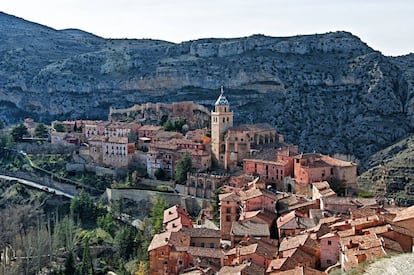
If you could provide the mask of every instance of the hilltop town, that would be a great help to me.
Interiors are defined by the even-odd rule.
[[[335,270],[348,271],[361,263],[396,254],[413,252],[414,238],[414,207],[400,208],[394,205],[393,201],[383,197],[373,197],[357,187],[357,163],[316,152],[302,152],[298,145],[286,143],[282,134],[267,123],[235,125],[231,104],[222,88],[211,112],[191,102],[168,104],[148,104],[127,109],[127,114],[111,108],[109,121],[82,120],[53,122],[50,127],[49,138],[51,144],[75,149],[65,168],[73,173],[86,171],[101,175],[114,176],[136,170],[144,171],[141,181],[154,187],[160,184],[167,186],[166,193],[158,193],[166,199],[168,206],[164,211],[162,232],[154,235],[148,249],[150,274],[324,274]],[[128,213],[129,219],[141,222],[154,195],[151,191],[142,190],[139,183],[132,188],[108,186],[105,193],[109,207],[124,199],[135,201],[135,211]],[[29,133],[34,131],[36,124],[28,118],[25,123]],[[144,124],[158,120],[157,124]]]

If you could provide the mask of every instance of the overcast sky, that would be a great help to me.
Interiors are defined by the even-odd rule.
[[[148,38],[159,39],[175,42],[211,37],[236,37],[263,34],[273,36],[291,36],[301,34],[325,33],[331,31],[343,30],[351,32],[359,37],[370,46],[386,55],[403,55],[414,51],[414,0],[408,0],[218,0],[0,0],[0,10],[7,13],[57,29],[76,28],[107,38]]]

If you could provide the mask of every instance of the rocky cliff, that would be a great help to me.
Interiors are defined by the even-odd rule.
[[[8,123],[14,123],[28,116],[41,120],[84,118],[107,119],[109,107],[124,108],[148,102],[194,101],[211,109],[222,84],[235,114],[235,123],[268,122],[275,126],[287,141],[300,145],[301,150],[351,154],[363,159],[411,132],[414,124],[413,54],[396,58],[387,57],[372,49],[351,33],[342,32],[279,38],[260,35],[231,39],[203,39],[176,44],[163,41],[149,40],[120,40],[104,39],[79,30],[56,30],[5,14],[0,12],[0,117]]]
[[[366,170],[358,177],[358,183],[359,187],[372,193],[377,196],[385,196],[394,198],[398,205],[414,205],[414,134],[407,137],[376,153],[369,157],[362,168],[362,170]]]

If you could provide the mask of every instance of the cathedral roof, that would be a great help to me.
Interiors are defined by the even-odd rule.
[[[215,103],[215,105],[217,105],[224,106],[224,105],[228,106],[229,104],[228,100],[227,99],[224,95],[223,87],[221,87],[221,93],[219,97]]]

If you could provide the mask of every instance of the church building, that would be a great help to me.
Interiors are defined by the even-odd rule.
[[[283,143],[283,136],[277,134],[276,129],[266,123],[240,125],[236,127],[233,126],[233,113],[230,109],[230,104],[224,94],[223,88],[221,88],[221,93],[215,104],[214,109],[211,113],[211,138],[212,160],[215,165],[226,170],[234,171],[237,167],[242,165],[243,159],[248,158],[255,152],[263,150],[267,147],[274,148],[275,143]]]

